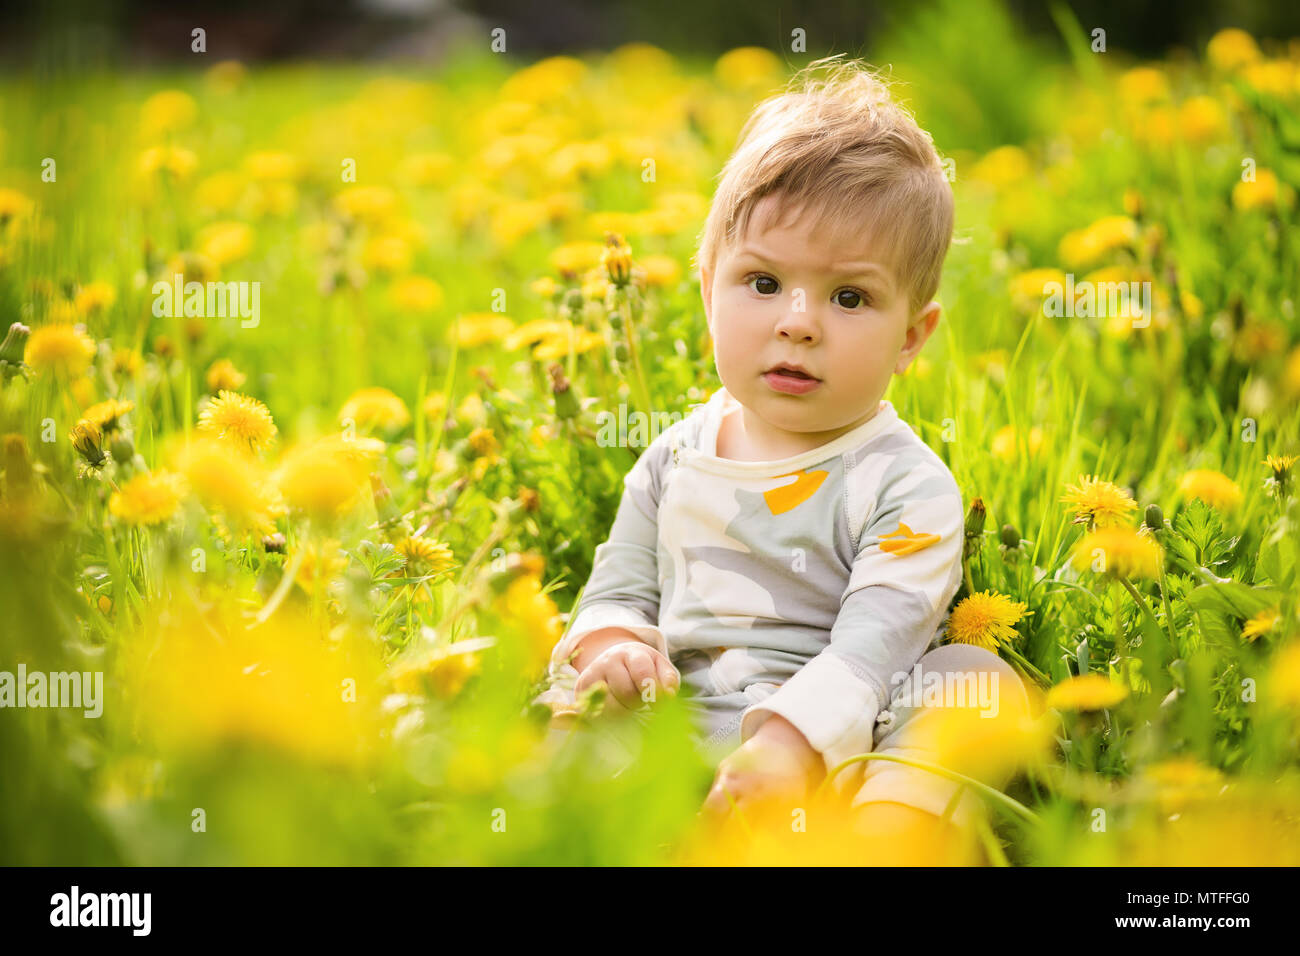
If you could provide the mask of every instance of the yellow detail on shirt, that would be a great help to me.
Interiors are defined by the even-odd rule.
[[[905,524],[900,522],[898,530],[889,534],[881,535],[880,551],[900,556],[911,554],[931,546],[939,541],[940,537],[934,534],[925,532],[915,533]]]
[[[811,472],[801,469],[774,478],[796,477],[795,481],[771,490],[764,492],[764,498],[771,512],[775,516],[789,511],[810,498],[819,488],[828,476],[828,472],[822,469]]]

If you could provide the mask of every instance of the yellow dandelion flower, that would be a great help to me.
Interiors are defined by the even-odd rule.
[[[485,426],[472,430],[467,439],[469,446],[476,456],[487,457],[493,456],[499,449],[499,444],[493,431]]]
[[[246,378],[229,359],[220,359],[213,362],[206,372],[205,381],[210,392],[215,393],[222,391],[236,391],[245,383]]]
[[[649,255],[640,260],[640,266],[644,273],[646,284],[653,287],[667,287],[675,285],[681,279],[682,269],[680,262],[674,257],[662,255]]]
[[[398,309],[412,312],[427,313],[437,310],[444,302],[444,293],[441,285],[431,278],[420,276],[407,276],[395,282],[390,292],[391,303]]]
[[[553,278],[547,276],[543,276],[530,283],[530,290],[541,299],[550,299],[554,298],[560,288]]]
[[[409,241],[399,236],[386,235],[372,237],[365,242],[361,254],[362,264],[368,269],[385,274],[393,275],[408,272],[411,267],[413,254]]]
[[[1207,58],[1213,67],[1220,71],[1231,72],[1260,59],[1261,54],[1253,37],[1245,31],[1237,28],[1228,28],[1220,31],[1211,38],[1207,46]]]
[[[1192,758],[1180,757],[1165,760],[1144,768],[1137,780],[1138,786],[1151,789],[1163,815],[1184,811],[1189,803],[1205,800],[1216,796],[1226,784],[1226,780],[1221,772]]]
[[[487,411],[480,396],[476,393],[470,393],[462,401],[457,408],[454,415],[456,421],[461,425],[472,428],[479,427],[485,424],[487,419]]]
[[[513,329],[502,341],[502,347],[508,351],[513,351],[527,345],[534,345],[553,336],[569,334],[573,327],[571,323],[562,320],[544,319],[535,319],[527,322]]]
[[[410,422],[410,414],[402,399],[390,390],[379,386],[360,389],[347,399],[339,414],[340,423],[351,419],[360,429],[398,430]]]
[[[196,238],[196,246],[200,254],[205,256],[220,267],[248,256],[254,246],[254,234],[252,228],[245,223],[233,221],[213,223],[201,230]]]
[[[1262,635],[1268,634],[1272,632],[1281,618],[1279,609],[1273,608],[1261,611],[1250,618],[1243,624],[1241,636],[1244,640],[1252,642]]]
[[[947,638],[948,642],[972,644],[995,652],[999,644],[1010,642],[1018,635],[1013,626],[1023,618],[1027,610],[1026,604],[989,590],[971,594],[958,603],[949,616],[947,626]]]
[[[232,391],[221,390],[217,397],[206,402],[199,416],[198,427],[200,431],[230,442],[251,452],[267,447],[275,436],[277,429],[268,408],[258,400]]]
[[[1167,99],[1169,95],[1169,86],[1166,76],[1160,69],[1152,67],[1137,67],[1127,71],[1119,78],[1119,87],[1122,98],[1131,105],[1140,106],[1155,101]]]
[[[591,241],[577,241],[560,246],[550,254],[550,263],[562,277],[573,278],[599,264],[604,251],[604,244]]]
[[[399,166],[398,173],[403,180],[418,186],[435,186],[445,184],[449,175],[455,168],[455,158],[443,153],[421,153],[406,157]]]
[[[1180,480],[1178,488],[1179,493],[1188,498],[1197,498],[1221,510],[1228,510],[1237,506],[1241,501],[1243,496],[1240,487],[1236,482],[1220,472],[1208,469],[1198,469],[1187,472]]]
[[[563,628],[557,607],[547,594],[543,592],[539,576],[533,573],[526,573],[518,576],[508,587],[502,599],[505,614],[520,625],[529,641],[529,651],[534,665],[544,662],[562,634]]]
[[[971,170],[971,177],[999,188],[1019,184],[1032,175],[1033,169],[1031,161],[1025,151],[1017,146],[1009,145],[993,149],[974,164]]]
[[[515,328],[514,322],[507,316],[496,313],[471,313],[461,315],[453,326],[453,333],[460,348],[471,348],[500,341]]]
[[[1270,672],[1269,688],[1266,698],[1271,705],[1300,711],[1300,642],[1292,641],[1275,654]]]
[[[1178,114],[1179,129],[1183,137],[1193,143],[1202,144],[1214,141],[1223,137],[1228,131],[1227,117],[1223,107],[1218,101],[1208,96],[1194,96],[1185,101],[1180,108]]]
[[[1072,557],[1072,562],[1077,569],[1127,578],[1152,579],[1158,576],[1163,554],[1159,545],[1153,538],[1128,527],[1103,527],[1087,534],[1078,545]]]
[[[222,171],[213,174],[200,181],[195,188],[195,198],[198,204],[209,211],[226,212],[234,208],[243,196],[247,183],[242,175],[229,171]]]
[[[537,361],[553,361],[567,356],[571,350],[576,354],[582,354],[605,345],[605,337],[600,333],[585,329],[572,328],[567,332],[550,335],[532,350],[532,357]]]
[[[137,473],[109,498],[109,508],[111,513],[129,524],[144,525],[158,524],[166,521],[176,513],[184,496],[185,490],[182,477],[174,473],[163,471]]]
[[[1087,266],[1096,262],[1114,250],[1133,247],[1138,242],[1139,232],[1136,222],[1129,216],[1107,216],[1097,220],[1084,229],[1072,231],[1062,238],[1058,248],[1058,254],[1063,262],[1070,266]]]
[[[0,226],[12,221],[26,218],[35,210],[35,203],[21,192],[10,188],[0,187]]]
[[[152,176],[165,173],[180,182],[188,179],[198,167],[198,159],[195,153],[185,148],[173,146],[155,146],[141,152],[138,162],[138,169],[144,176]]]
[[[731,90],[742,91],[768,87],[779,83],[783,73],[782,61],[771,51],[763,47],[748,46],[730,50],[719,57],[714,66],[715,76],[724,87]]]
[[[290,563],[298,553],[302,556],[293,582],[309,593],[335,579],[343,573],[347,565],[347,557],[338,540],[328,538],[319,542],[301,543],[295,548],[296,554],[288,557]]]
[[[1127,521],[1131,513],[1136,510],[1136,503],[1128,492],[1112,483],[1095,477],[1081,475],[1077,484],[1068,485],[1066,494],[1059,500],[1072,506],[1075,513],[1074,523],[1079,523],[1098,528],[1120,525]]]
[[[446,416],[447,408],[447,396],[441,392],[432,392],[427,395],[421,405],[421,410],[430,421],[437,422]]]
[[[392,217],[397,209],[397,196],[391,189],[381,186],[359,186],[350,187],[337,195],[334,202],[337,209],[346,216],[373,225],[380,224]]]
[[[109,283],[102,281],[94,281],[80,288],[74,299],[74,304],[77,312],[83,316],[93,314],[107,309],[113,305],[116,300],[116,291]]]
[[[1233,185],[1231,199],[1233,207],[1241,211],[1248,211],[1256,209],[1270,209],[1278,205],[1279,193],[1279,182],[1275,172],[1265,168],[1257,168],[1253,182],[1239,181]]]
[[[329,437],[299,446],[286,455],[276,473],[277,485],[289,506],[315,519],[333,519],[356,506],[370,491],[369,471],[371,461],[383,447],[383,443],[361,438],[349,441],[339,436]]]
[[[1124,686],[1098,673],[1089,674],[1073,676],[1051,688],[1047,695],[1046,706],[1057,710],[1088,711],[1112,708],[1126,698],[1129,692]]]
[[[83,418],[76,423],[69,434],[69,438],[75,451],[93,468],[98,468],[107,460],[102,447],[103,439],[102,431],[96,423]]]
[[[1290,396],[1300,397],[1300,345],[1296,345],[1288,355],[1283,376],[1283,387]]]
[[[405,559],[409,569],[419,574],[440,572],[453,566],[455,562],[454,554],[447,545],[424,537],[413,537],[409,536],[396,543],[396,549]]]
[[[1028,270],[1017,275],[1010,280],[1009,289],[1013,303],[1022,311],[1033,311],[1041,307],[1044,298],[1049,294],[1048,285],[1055,282],[1063,291],[1067,279],[1062,271],[1052,268],[1040,268]]]
[[[79,375],[87,369],[95,353],[95,343],[80,327],[66,324],[54,324],[35,329],[27,340],[24,361],[38,372],[48,372],[59,376],[68,377]]]
[[[241,455],[231,455],[227,444],[211,438],[203,438],[190,443],[177,457],[177,467],[185,477],[190,490],[206,509],[219,514],[238,531],[252,530],[265,534],[274,533],[273,517],[280,509],[266,474],[254,460]]]
[[[134,402],[127,400],[109,399],[89,406],[83,413],[84,418],[93,422],[105,433],[110,433],[117,428],[122,417],[134,409]]]
[[[458,695],[468,681],[481,670],[481,655],[476,652],[436,652],[419,659],[401,662],[395,665],[390,675],[395,689],[400,693],[421,694],[429,687],[439,698],[450,699]]]
[[[141,125],[143,134],[150,137],[166,134],[185,128],[192,124],[197,117],[198,109],[196,102],[189,94],[179,90],[166,90],[155,94],[147,99],[141,109]]]
[[[248,155],[243,164],[244,170],[252,179],[262,181],[291,181],[297,179],[301,172],[299,160],[293,154],[282,151],[260,151]]]
[[[632,266],[632,254],[631,247],[622,236],[616,233],[611,232],[606,235],[605,247],[602,252],[601,264],[612,283],[620,287],[630,282]]]
[[[1030,428],[1027,434],[1011,425],[1006,425],[995,433],[991,443],[992,454],[1004,462],[1010,463],[1018,460],[1020,443],[1022,436],[1026,442],[1029,457],[1036,457],[1041,449],[1043,438],[1042,429],[1036,426]]]

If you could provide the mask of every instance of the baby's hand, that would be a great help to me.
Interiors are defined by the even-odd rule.
[[[619,642],[605,649],[581,671],[575,686],[578,693],[601,681],[605,682],[609,690],[605,713],[625,714],[641,710],[651,701],[659,690],[675,695],[680,684],[680,677],[669,659],[643,642],[634,639]]]

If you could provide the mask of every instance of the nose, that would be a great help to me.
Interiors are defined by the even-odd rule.
[[[775,331],[778,336],[802,344],[816,344],[820,339],[820,331],[818,323],[810,311],[791,308],[786,311],[775,327]]]

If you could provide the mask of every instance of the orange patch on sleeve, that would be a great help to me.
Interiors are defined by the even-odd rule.
[[[898,530],[889,534],[881,535],[880,549],[885,552],[899,556],[911,554],[924,549],[940,541],[940,536],[932,533],[922,532],[913,532],[907,525],[900,522]]]

